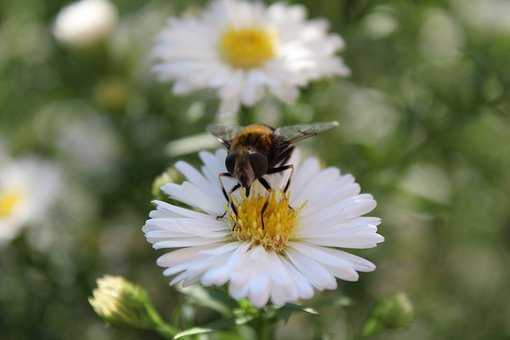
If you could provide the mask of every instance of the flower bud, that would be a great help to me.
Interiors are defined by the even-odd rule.
[[[376,303],[371,315],[364,324],[362,334],[366,336],[377,334],[385,330],[393,330],[406,327],[410,325],[414,319],[414,312],[412,304],[408,297],[405,293],[400,292],[383,298]]]
[[[182,180],[182,176],[173,166],[171,167],[170,167],[164,172],[154,179],[152,187],[152,193],[155,198],[162,198],[161,196],[161,192],[160,188],[164,185],[170,183],[174,183],[178,182]]]
[[[89,302],[98,315],[110,324],[128,326],[143,329],[149,329],[157,327],[161,320],[152,306],[145,290],[121,277],[109,276],[105,276],[97,280],[97,287],[93,292],[93,296],[89,298]]]

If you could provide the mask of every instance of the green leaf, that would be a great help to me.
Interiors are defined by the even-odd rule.
[[[362,331],[362,336],[366,337],[378,334],[379,333],[384,330],[383,326],[378,320],[374,319],[369,319],[364,323]]]
[[[300,312],[316,316],[320,314],[314,309],[310,307],[306,307],[302,305],[289,303],[278,309],[276,309],[276,319],[279,320],[283,320],[287,321],[293,313],[298,312]]]
[[[288,303],[290,304],[287,304],[283,307],[281,308],[290,309],[288,310],[303,312],[309,314],[315,315],[319,315],[319,312],[313,308],[304,306],[303,305]]]
[[[178,339],[187,336],[203,334],[220,331],[227,331],[236,327],[240,325],[245,324],[253,319],[238,319],[230,318],[228,319],[223,319],[212,322],[208,324],[203,327],[195,327],[181,332],[175,335],[173,339]]]
[[[369,318],[365,322],[363,326],[362,333],[363,336],[369,336],[377,334],[387,330],[394,330],[408,327],[414,320],[414,309],[410,300],[406,294],[401,292],[381,298],[374,307]]]
[[[209,328],[194,327],[194,328],[189,329],[178,333],[178,334],[175,335],[173,339],[179,339],[188,336],[203,334],[210,333],[214,331],[213,329]]]
[[[202,287],[198,286],[192,286],[188,287],[177,287],[177,290],[188,297],[189,301],[193,304],[211,309],[218,312],[224,316],[229,317],[232,315],[232,308],[235,306],[231,300],[231,298],[223,292],[217,289],[206,289]]]
[[[352,305],[353,303],[352,299],[348,297],[344,296],[341,296],[341,297],[335,300],[334,305],[341,307],[348,307]]]
[[[210,288],[207,290],[211,298],[229,307],[229,310],[234,310],[232,309],[237,308],[239,303],[229,295],[227,289],[219,288]]]

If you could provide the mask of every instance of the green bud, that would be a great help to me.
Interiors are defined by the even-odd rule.
[[[178,182],[182,180],[182,175],[173,167],[169,167],[167,170],[157,177],[155,179],[153,182],[152,189],[152,195],[155,197],[159,199],[163,198],[161,194],[161,187],[166,184]]]
[[[243,316],[255,317],[259,315],[260,313],[259,309],[252,304],[248,299],[242,299],[238,301],[239,307],[234,310],[234,314],[238,317]]]
[[[95,87],[94,94],[94,98],[96,102],[100,107],[110,111],[119,111],[125,108],[126,105],[129,98],[129,90],[123,79],[111,78],[103,80]]]
[[[409,326],[414,321],[414,310],[411,302],[405,293],[400,292],[383,298],[376,303],[371,315],[364,324],[362,334],[365,336],[369,336],[374,335],[386,330],[393,330]]]
[[[152,329],[162,333],[170,334],[175,332],[172,328],[164,323],[150,302],[147,292],[139,286],[132,283],[121,277],[111,276],[107,275],[97,280],[97,288],[93,290],[93,295],[89,298],[89,302],[97,314],[108,323],[118,326],[127,326],[139,329]]]

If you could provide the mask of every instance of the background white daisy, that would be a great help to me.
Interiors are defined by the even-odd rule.
[[[318,160],[313,158],[307,160],[296,168],[289,191],[290,201],[281,201],[282,205],[270,203],[268,217],[264,231],[259,226],[250,231],[241,223],[257,223],[260,209],[244,212],[253,215],[255,219],[243,215],[243,208],[254,208],[246,202],[255,201],[256,191],[247,200],[238,194],[239,223],[235,226],[226,219],[217,219],[225,210],[227,203],[222,194],[217,175],[225,170],[226,151],[220,150],[213,154],[206,152],[199,153],[203,164],[201,172],[185,162],[178,162],[175,167],[185,176],[186,181],[180,185],[171,183],[161,189],[173,199],[190,207],[184,208],[160,201],[155,202],[157,207],[151,214],[143,229],[147,239],[155,249],[173,249],[158,259],[157,263],[166,268],[164,275],[173,277],[171,283],[193,284],[199,282],[205,286],[229,284],[229,293],[236,299],[249,298],[255,306],[264,306],[270,299],[274,305],[282,305],[295,300],[311,298],[316,290],[333,289],[337,287],[337,278],[348,281],[355,281],[359,279],[358,271],[367,272],[375,269],[375,264],[337,248],[372,248],[385,239],[376,232],[381,219],[374,217],[361,217],[376,207],[376,201],[368,194],[360,194],[360,188],[352,175],[342,175],[337,168],[320,169]],[[273,188],[282,180],[282,176],[270,176]],[[281,215],[296,213],[296,218],[287,219]]]
[[[58,197],[61,187],[61,173],[52,163],[34,158],[27,158],[11,160],[7,159],[0,163],[0,244],[4,243],[16,237],[23,227],[29,224],[42,221],[48,214],[48,210]]]
[[[290,103],[296,99],[300,88],[313,80],[327,76],[346,76],[350,71],[335,53],[345,45],[342,38],[335,34],[328,34],[328,23],[322,19],[306,20],[306,9],[302,6],[277,3],[267,7],[261,3],[233,0],[216,0],[198,16],[170,19],[167,26],[159,35],[153,52],[157,61],[154,70],[161,81],[174,81],[173,90],[176,94],[183,94],[194,90],[210,88],[217,90],[221,101],[220,113],[237,112],[241,104],[251,106],[257,103],[267,92],[285,102]]]
[[[107,39],[117,25],[118,19],[117,9],[113,3],[108,0],[79,0],[63,8],[56,17],[53,29],[54,36],[62,43],[77,48],[86,48],[91,47],[100,43]]]

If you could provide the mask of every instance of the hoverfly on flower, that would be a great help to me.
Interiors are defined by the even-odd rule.
[[[319,123],[297,125],[275,128],[262,124],[253,124],[245,127],[222,125],[211,125],[208,130],[227,148],[228,154],[225,163],[227,171],[218,174],[222,189],[222,193],[230,204],[232,210],[237,217],[237,209],[231,198],[232,194],[241,187],[245,189],[246,196],[250,196],[250,190],[253,183],[257,181],[270,193],[272,189],[270,183],[263,176],[289,171],[290,173],[282,193],[286,194],[289,187],[294,168],[294,164],[288,164],[295,147],[295,143],[329,130],[339,125],[336,121]],[[238,182],[227,193],[221,177],[235,178]],[[264,224],[264,213],[267,208],[269,201],[265,201],[260,213],[263,226]]]

